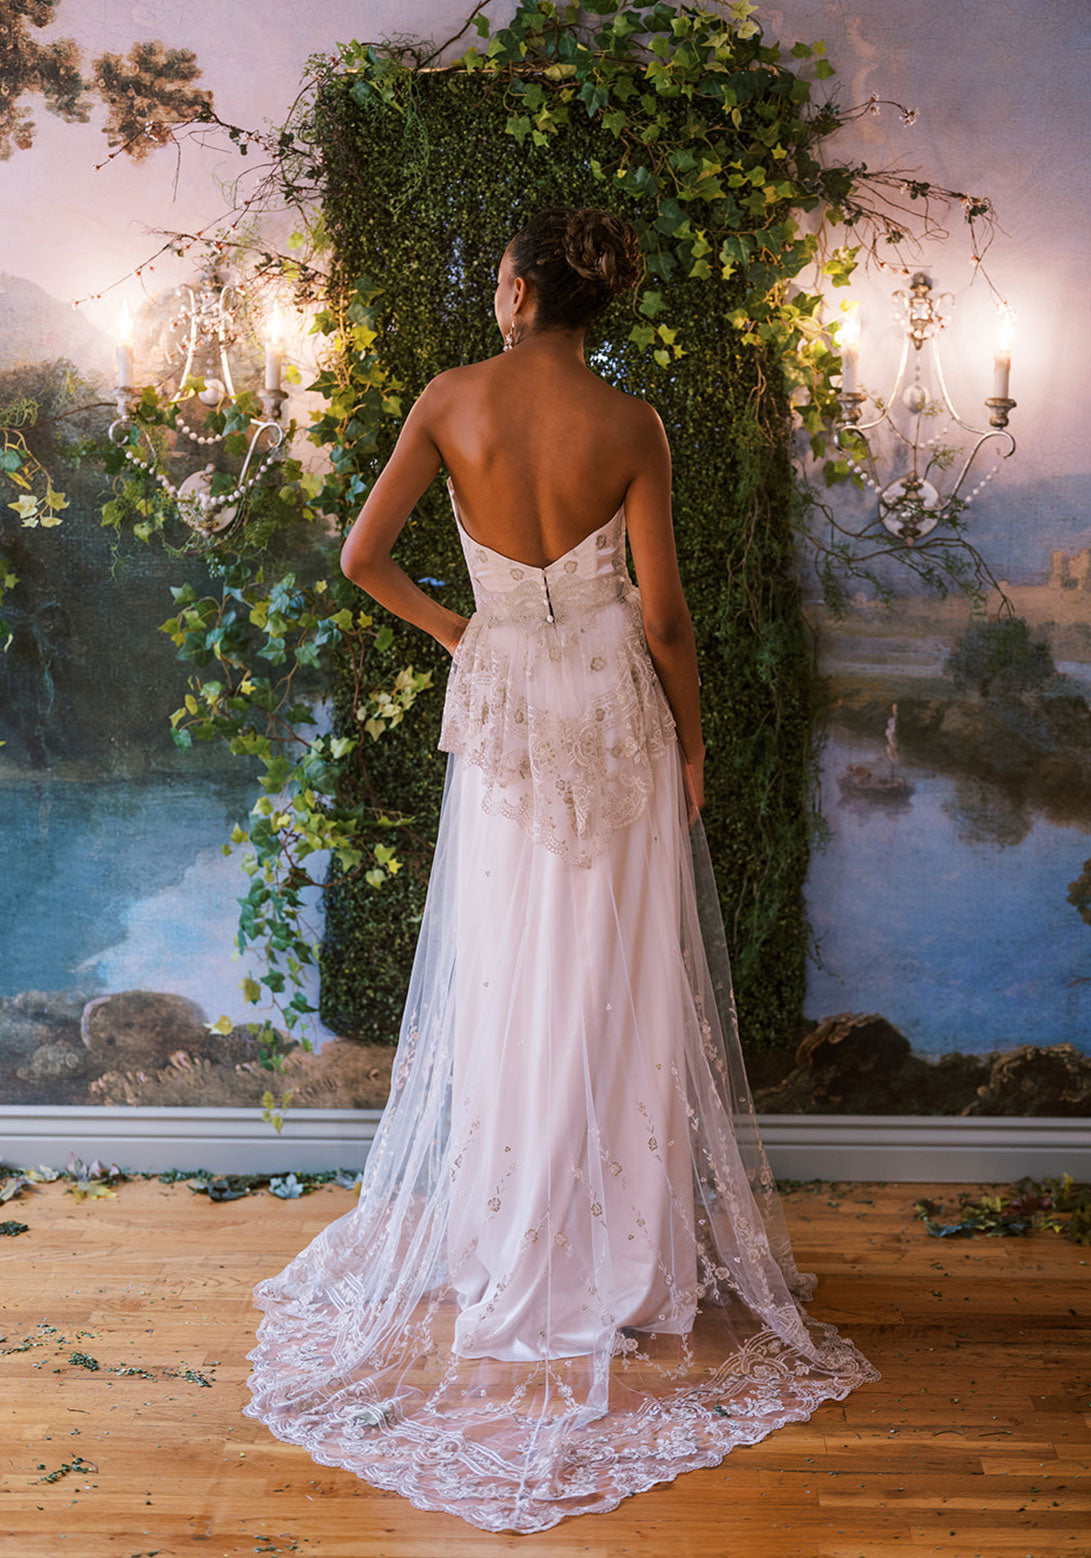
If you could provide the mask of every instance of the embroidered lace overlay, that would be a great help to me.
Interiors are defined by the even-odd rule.
[[[681,758],[668,705],[643,642],[638,598],[625,570],[622,511],[546,569],[528,569],[462,535],[478,603],[449,678],[441,745],[449,753],[433,863],[393,1068],[391,1095],[365,1165],[358,1203],[253,1290],[260,1317],[244,1413],[319,1461],[487,1530],[540,1531],[569,1515],[614,1508],[624,1497],[721,1458],[882,1376],[847,1336],[805,1311],[817,1274],[798,1270],[743,1064],[722,917],[701,818],[689,829]]]
[[[626,570],[623,509],[545,570],[522,565],[474,541],[458,523],[473,582],[476,608],[464,632],[450,676],[439,747],[482,769],[484,809],[515,819],[537,841],[575,865],[588,866],[611,832],[632,822],[648,804],[653,761],[676,743],[674,718],[646,649],[638,591]]]

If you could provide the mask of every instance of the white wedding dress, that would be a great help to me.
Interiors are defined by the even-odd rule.
[[[646,647],[638,593],[626,569],[624,510],[544,569],[517,563],[468,536],[448,483],[477,604],[450,668],[439,748],[449,753],[435,853],[385,1113],[368,1156],[357,1205],[325,1228],[282,1270],[254,1287],[260,1318],[245,1413],[326,1464],[488,1530],[538,1531],[720,1459],[881,1375],[849,1340],[802,1310],[817,1279],[796,1269],[773,1175],[761,1142],[738,1038],[722,919],[701,818],[688,828],[682,760],[670,709]]]

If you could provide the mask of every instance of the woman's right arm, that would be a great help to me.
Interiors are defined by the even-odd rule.
[[[625,517],[641,599],[644,628],[650,655],[672,710],[693,790],[690,821],[703,803],[703,767],[705,751],[701,727],[696,640],[679,573],[671,508],[671,459],[668,441],[659,414],[646,402],[641,402],[641,464],[625,495]]]

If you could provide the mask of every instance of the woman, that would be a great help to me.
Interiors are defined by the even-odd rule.
[[[343,569],[375,599],[453,652],[439,745],[448,755],[436,848],[393,1071],[391,1096],[367,1161],[358,1204],[254,1292],[261,1319],[246,1412],[315,1457],[486,1529],[539,1530],[707,1464],[881,1375],[847,1338],[802,1310],[816,1279],[797,1270],[741,1058],[723,929],[702,823],[703,761],[695,643],[673,545],[668,441],[654,408],[607,385],[584,364],[586,325],[638,280],[642,261],[634,229],[606,211],[557,207],[540,212],[511,240],[499,267],[494,307],[505,350],[488,360],[442,373],[423,390],[343,547]],[[389,556],[407,515],[443,464],[476,604],[466,620],[419,590]],[[626,570],[628,535],[639,588]]]

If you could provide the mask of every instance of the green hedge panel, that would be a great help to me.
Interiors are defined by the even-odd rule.
[[[670,438],[674,469],[673,502],[681,572],[697,635],[707,756],[704,821],[717,874],[734,971],[742,1040],[751,1050],[790,1041],[800,1032],[807,933],[802,900],[814,769],[811,660],[800,607],[792,522],[794,486],[788,451],[788,409],[774,364],[760,362],[759,349],[741,346],[727,316],[740,300],[743,281],[668,278],[670,321],[687,353],[664,369],[626,337],[636,321],[632,298],[618,301],[588,333],[585,356],[603,377],[656,406]],[[548,204],[605,205],[634,221],[655,222],[655,198],[612,193],[591,171],[591,158],[611,155],[599,128],[577,116],[542,148],[504,133],[508,110],[499,87],[479,77],[436,71],[416,79],[409,112],[354,96],[352,79],[336,79],[324,91],[318,117],[326,225],[335,250],[335,294],[348,301],[361,274],[380,288],[381,358],[405,385],[404,410],[437,372],[502,349],[492,310],[496,266],[510,237],[535,210]],[[344,1035],[396,1042],[427,880],[447,756],[436,749],[449,656],[425,635],[390,618],[396,633],[387,661],[435,669],[435,690],[421,697],[405,720],[366,748],[368,799],[414,815],[413,826],[395,835],[404,870],[380,889],[330,876],[322,961],[322,1017]],[[472,610],[472,595],[443,478],[421,498],[393,553],[411,576],[444,579],[436,593],[460,613]],[[359,450],[360,470],[372,479],[389,457],[399,429],[391,417],[372,450]],[[343,726],[347,702],[335,696],[335,717]]]

